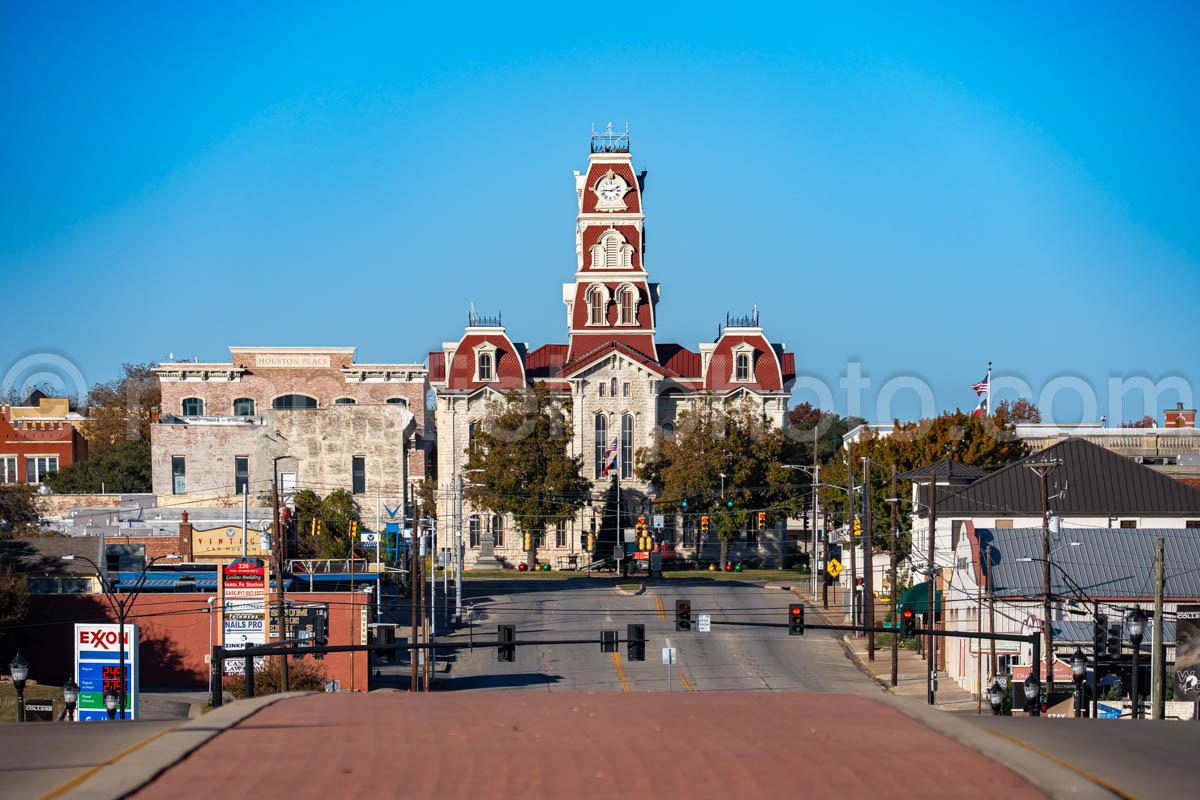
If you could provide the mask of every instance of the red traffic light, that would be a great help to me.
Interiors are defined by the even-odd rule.
[[[644,525],[646,522],[646,517],[644,516],[639,516],[638,519],[638,523]]]
[[[759,512],[758,515],[758,519],[761,520],[765,520],[766,518],[766,513],[764,512]]]
[[[790,613],[793,615],[798,615],[802,613],[802,608],[799,606],[792,606],[790,609]]]
[[[905,619],[910,619],[914,617],[914,612],[910,609],[906,609],[901,613]]]

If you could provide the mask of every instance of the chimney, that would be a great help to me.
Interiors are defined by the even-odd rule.
[[[193,539],[192,533],[193,527],[188,518],[188,512],[184,510],[181,516],[181,520],[179,524],[178,546],[176,552],[182,556],[183,560],[189,563],[193,561],[192,543]]]

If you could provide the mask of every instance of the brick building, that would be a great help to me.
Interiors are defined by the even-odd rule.
[[[87,457],[87,442],[76,426],[83,420],[82,416],[69,410],[68,399],[41,397],[36,406],[0,406],[0,484],[29,483],[38,485],[46,474],[56,472]]]
[[[422,479],[434,444],[425,404],[428,372],[422,364],[365,364],[354,362],[355,348],[267,348],[231,347],[229,363],[163,363],[155,370],[162,386],[162,414],[152,429],[153,487],[161,505],[235,505],[244,487],[251,496],[266,501],[276,469],[283,492],[309,488],[324,496],[339,487],[360,496],[360,504],[410,502],[412,482]]]
[[[436,394],[436,423],[438,431],[439,524],[452,535],[460,525],[468,564],[494,565],[493,556],[512,563],[521,559],[521,542],[508,521],[466,504],[462,519],[457,519],[457,489],[473,430],[505,392],[542,383],[572,400],[574,438],[569,452],[584,456],[585,474],[594,480],[594,495],[600,498],[615,480],[620,497],[606,540],[648,508],[652,488],[635,478],[636,451],[654,446],[656,435],[673,433],[678,414],[703,399],[731,405],[745,402],[783,426],[795,371],[793,355],[765,337],[756,312],[740,318],[727,317],[715,341],[691,348],[658,340],[660,286],[651,282],[645,265],[643,197],[646,173],[635,173],[626,135],[609,130],[593,136],[587,171],[574,173],[577,214],[574,278],[563,286],[561,298],[566,307],[567,341],[530,348],[511,339],[499,317],[486,318],[472,312],[462,337],[429,354],[430,383]],[[541,537],[538,551],[547,562],[578,552],[580,534],[594,523],[592,507],[572,522]],[[694,545],[695,519],[667,520],[664,535],[685,549]],[[770,545],[765,553],[752,536],[741,548],[772,556]]]

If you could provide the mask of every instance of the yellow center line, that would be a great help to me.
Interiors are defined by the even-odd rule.
[[[661,595],[655,595],[659,620],[667,620],[666,610]]]
[[[171,727],[153,734],[100,763],[86,770],[42,797],[41,800],[53,800],[64,795],[91,777],[102,769],[111,765],[164,735],[173,731],[176,727]]]
[[[983,727],[987,732],[1044,757],[1094,783],[1124,800],[1138,800],[1136,796],[1114,785],[1100,777],[1030,743],[1016,737],[988,727]]]
[[[619,681],[622,687],[622,691],[626,692],[630,691],[626,678],[622,661],[619,653],[614,652],[609,655],[611,655],[614,667]]]
[[[684,673],[680,672],[678,676],[679,679],[687,689],[689,691],[696,691],[695,687],[691,683],[687,678]]]

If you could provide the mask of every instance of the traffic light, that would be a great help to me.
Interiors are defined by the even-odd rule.
[[[700,524],[700,530],[702,534],[707,535],[709,532],[709,517],[705,515],[701,517]]]
[[[855,516],[853,522],[853,535],[856,537],[860,537],[862,534],[862,526],[861,521],[858,516]]]
[[[1093,647],[1094,655],[1097,659],[1106,654],[1107,648],[1107,634],[1108,618],[1106,614],[1097,614],[1093,623]]]
[[[316,536],[324,536],[324,531],[323,520],[317,519],[316,522]]]
[[[757,526],[760,531],[766,530],[767,526],[767,521],[766,523],[767,516],[765,512],[758,512],[757,519]]]
[[[645,628],[644,624],[628,624],[627,629],[627,660],[631,662],[636,661],[644,661],[646,648]]]
[[[805,617],[803,604],[797,603],[789,606],[789,635],[804,635],[805,625]]]
[[[595,552],[595,533],[590,531],[587,535],[586,544],[586,552],[591,553]]]
[[[734,500],[730,499],[726,501],[725,505],[728,510],[732,510],[734,506]]]
[[[619,651],[618,642],[618,635],[616,631],[601,631],[601,653],[615,653]]]
[[[311,522],[310,529],[310,535],[315,537],[317,534],[317,519],[313,518]]]
[[[1123,624],[1120,621],[1115,623],[1110,623],[1107,630],[1108,634],[1107,641],[1108,655],[1113,658],[1119,658],[1121,654],[1121,637]]]
[[[680,504],[680,508],[684,511],[688,510],[689,501],[687,497],[682,497]]]
[[[533,537],[531,532],[525,532],[523,535],[523,550],[527,552],[532,550]]]
[[[677,599],[675,603],[675,631],[690,631],[692,628],[692,619],[690,601],[682,599]]]
[[[910,639],[916,637],[916,615],[912,609],[904,609],[901,616],[901,639]]]
[[[502,624],[498,626],[498,638],[497,659],[501,662],[511,662],[515,661],[515,646],[511,643],[515,641],[515,625],[509,624]]]
[[[355,520],[350,521],[350,537],[352,540],[356,538],[358,533],[358,529],[359,523]]]

